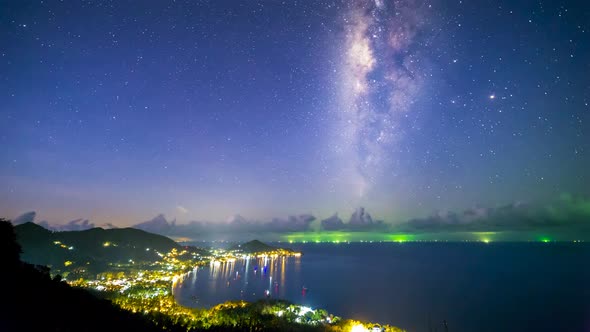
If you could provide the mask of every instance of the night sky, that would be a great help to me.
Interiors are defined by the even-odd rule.
[[[429,214],[436,210],[455,211],[477,206],[490,207],[517,202],[545,202],[566,194],[586,196],[590,194],[590,1],[274,1],[14,1],[0,1],[0,212],[9,218],[34,209],[40,218],[56,223],[84,217],[96,222],[130,225],[162,213],[181,222],[192,220],[223,221],[235,214],[258,220],[307,212],[323,218],[337,212],[346,217],[357,206],[364,206],[377,219],[394,222]]]

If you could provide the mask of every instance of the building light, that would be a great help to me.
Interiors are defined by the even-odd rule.
[[[361,324],[357,324],[353,326],[350,331],[353,332],[367,332],[368,330]]]

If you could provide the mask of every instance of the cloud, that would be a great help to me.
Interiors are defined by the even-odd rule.
[[[102,224],[97,227],[99,227],[105,229],[114,229],[119,228],[111,223],[104,223],[106,224]]]
[[[387,230],[388,225],[383,223],[383,221],[379,220],[375,221],[367,211],[363,207],[359,207],[350,216],[348,223],[345,223],[339,218],[337,213],[328,218],[321,221],[322,230],[340,230],[363,231]]]
[[[356,225],[360,226],[367,225],[372,225],[373,223],[372,217],[370,215],[362,206],[354,211],[349,220],[349,225]]]
[[[190,211],[184,207],[180,205],[177,205],[176,208],[181,214],[186,214]]]
[[[13,219],[12,222],[15,225],[22,224],[28,222],[34,222],[36,216],[36,212],[35,211],[32,211],[24,213],[23,214]]]
[[[461,231],[530,231],[554,229],[565,230],[575,230],[590,231],[590,199],[581,197],[574,197],[568,194],[564,194],[557,200],[545,205],[535,204],[526,204],[518,202],[494,208],[471,208],[459,213],[453,212],[437,212],[426,218],[413,219],[394,227],[395,231],[422,232]]]
[[[84,219],[80,218],[80,219],[73,220],[63,225],[54,225],[49,227],[49,229],[56,231],[78,231],[90,229],[95,227],[94,223],[91,223],[88,219]]]
[[[173,229],[175,225],[175,220],[169,223],[165,218],[164,214],[160,214],[155,217],[147,221],[138,224],[132,227],[154,233],[163,234],[169,234]]]
[[[251,223],[248,220],[242,216],[238,214],[234,215],[229,218],[228,217],[227,223],[233,225],[243,225]]]
[[[290,216],[286,219],[274,218],[271,222],[264,224],[264,228],[266,228],[272,232],[292,232],[305,231],[309,230],[310,225],[316,218],[309,214],[300,214],[302,215]]]
[[[48,221],[43,220],[45,221],[43,221],[36,223],[46,229],[51,230],[51,226],[48,222]]]
[[[340,230],[344,228],[345,227],[343,222],[341,218],[339,218],[337,213],[335,213],[335,214],[321,221],[321,225],[322,229],[327,230]]]
[[[59,224],[55,225],[49,224],[47,221],[43,221],[36,223],[49,230],[56,231],[80,231],[90,229],[96,227],[94,223],[92,223],[87,219],[80,218],[71,221],[65,224]],[[111,226],[113,224],[106,224]]]
[[[174,221],[168,222],[163,214],[160,214],[152,219],[138,224],[132,227],[151,232],[165,235],[186,236],[190,236],[207,234],[212,233],[272,233],[308,231],[312,222],[316,219],[313,215],[307,214],[293,215],[286,218],[274,218],[269,221],[263,221],[249,220],[238,214],[231,217],[224,222],[211,222],[193,221],[186,224],[178,224]]]

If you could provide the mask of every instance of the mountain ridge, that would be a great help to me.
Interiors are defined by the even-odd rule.
[[[171,239],[162,235],[156,234],[133,228],[104,229],[99,227],[78,231],[51,231],[31,222],[27,222],[13,227],[23,251],[21,258],[29,263],[50,266],[57,269],[71,264],[97,268],[106,264],[118,262],[125,263],[136,261],[155,261],[159,259],[157,252],[166,253],[173,249],[179,249],[183,247]]]

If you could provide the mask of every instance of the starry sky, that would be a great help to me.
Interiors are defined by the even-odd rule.
[[[94,222],[130,225],[162,213],[181,222],[192,220],[222,221],[235,214],[258,220],[307,212],[323,218],[337,212],[344,216],[362,205],[376,218],[392,222],[423,216],[438,210],[453,211],[477,206],[490,207],[517,202],[547,202],[562,194],[590,195],[590,3],[586,1],[419,1],[415,0],[285,1],[8,1],[0,1],[0,209],[8,218],[33,209],[52,223],[87,217]]]

